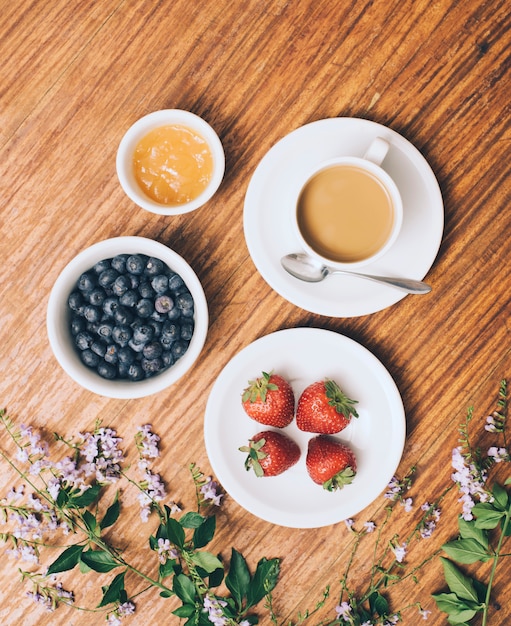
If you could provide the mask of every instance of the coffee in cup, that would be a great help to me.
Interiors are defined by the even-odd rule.
[[[311,173],[300,191],[296,206],[296,224],[299,238],[306,251],[326,263],[336,266],[357,266],[371,262],[387,251],[397,237],[402,221],[402,204],[399,192],[393,180],[380,166],[390,145],[384,139],[377,138],[363,157],[340,157],[321,164]]]

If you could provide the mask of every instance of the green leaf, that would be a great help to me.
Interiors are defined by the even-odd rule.
[[[247,608],[254,606],[268,593],[273,590],[276,584],[280,570],[280,563],[278,559],[273,559],[269,560],[264,557],[258,562],[254,576],[250,583],[247,593]]]
[[[160,563],[159,568],[159,580],[161,581],[165,578],[175,573],[175,566],[177,561],[174,559],[169,559],[164,563]]]
[[[458,598],[473,601],[477,603],[479,599],[471,578],[467,576],[451,561],[441,556],[441,561],[443,566],[446,582],[451,592],[456,594]]]
[[[202,569],[209,574],[219,569],[223,568],[223,564],[216,556],[209,552],[202,551],[200,552],[196,552],[191,555],[191,559],[194,564]]]
[[[372,614],[376,613],[380,616],[388,615],[389,609],[389,605],[385,597],[378,592],[373,592],[369,597],[370,607]]]
[[[473,539],[477,541],[480,545],[487,549],[489,544],[488,533],[483,529],[477,527],[474,520],[469,521],[465,520],[460,516],[458,520],[458,523],[460,535],[463,539]]]
[[[502,486],[497,483],[495,483],[493,487],[492,493],[494,498],[496,508],[497,508],[503,511],[506,511],[508,507],[509,501],[508,495],[506,490]]]
[[[159,593],[160,597],[165,598],[169,598],[174,596],[176,594],[174,594],[170,591],[169,591],[164,590]]]
[[[449,617],[448,622],[454,624],[461,624],[473,618],[477,614],[477,609],[471,608],[470,604],[466,601],[458,598],[455,593],[443,593],[439,594],[433,594],[432,596],[436,603],[440,611],[447,613]]]
[[[487,561],[489,557],[486,551],[480,543],[473,539],[460,539],[444,544],[442,547],[448,556],[460,563],[467,564],[474,563],[478,561]]]
[[[175,594],[179,597],[183,604],[195,604],[195,596],[196,592],[195,587],[193,583],[185,574],[180,574],[175,576],[173,582],[173,590]]]
[[[185,539],[185,532],[183,528],[179,522],[173,518],[169,518],[167,521],[166,526],[168,538],[173,544],[182,549],[184,547]]]
[[[203,523],[205,518],[200,514],[196,512],[187,512],[178,522],[185,528],[197,528]]]
[[[111,603],[120,602],[123,594],[124,589],[124,580],[126,572],[127,571],[123,571],[114,578],[108,587],[103,587],[103,597],[100,603],[97,608],[105,606]]]
[[[120,513],[120,503],[118,499],[118,493],[117,493],[114,501],[108,508],[100,524],[100,528],[104,529],[111,526],[116,522],[119,517]]]
[[[82,518],[84,522],[85,525],[89,531],[91,533],[95,535],[96,533],[97,521],[95,517],[90,511],[86,510],[82,513]]]
[[[250,582],[250,573],[245,559],[241,553],[232,548],[230,567],[229,572],[225,580],[226,585],[236,603],[238,610],[242,610],[243,600],[247,595]]]
[[[216,527],[216,520],[215,516],[211,516],[203,519],[202,524],[195,529],[193,537],[193,543],[195,548],[198,549],[206,546],[213,538],[215,533]]]
[[[46,575],[50,575],[72,569],[80,562],[80,556],[84,550],[84,546],[78,545],[72,545],[65,549],[49,567]]]
[[[70,496],[67,503],[67,507],[80,508],[87,507],[93,503],[97,498],[101,489],[101,485],[95,484],[81,494],[76,496]]]
[[[81,554],[81,560],[94,571],[104,573],[110,571],[115,568],[120,566],[121,564],[114,560],[110,553],[106,551],[100,550],[92,551],[94,550],[89,550]]]
[[[176,610],[172,611],[172,614],[182,618],[189,617],[193,615],[195,611],[195,606],[191,604],[183,604],[182,606],[177,608]]]
[[[505,517],[505,512],[497,509],[491,504],[486,503],[478,503],[473,507],[472,512],[476,518],[475,523],[476,527],[483,529],[495,529],[504,515]]]

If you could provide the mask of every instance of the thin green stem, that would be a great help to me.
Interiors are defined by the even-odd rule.
[[[488,617],[488,612],[491,596],[493,582],[495,575],[500,555],[502,544],[505,538],[511,515],[511,510],[507,509],[506,514],[497,546],[495,550],[495,555],[494,557],[485,598],[482,621],[481,626],[486,626]]]

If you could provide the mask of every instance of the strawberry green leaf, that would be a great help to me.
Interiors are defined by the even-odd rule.
[[[78,545],[72,545],[65,549],[49,567],[46,575],[51,575],[60,572],[67,571],[75,567],[80,562],[80,556],[84,550],[84,546]]]
[[[325,392],[331,406],[334,407],[337,412],[344,415],[348,420],[351,416],[355,417],[359,417],[354,405],[358,402],[347,397],[341,390],[337,383],[332,380],[328,379],[325,382]]]
[[[228,575],[226,576],[225,583],[237,605],[238,609],[242,610],[243,600],[247,595],[250,582],[250,573],[245,559],[241,553],[232,548],[230,567]]]

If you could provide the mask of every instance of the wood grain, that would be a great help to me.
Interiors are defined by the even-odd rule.
[[[164,440],[159,468],[169,483],[171,495],[184,499],[190,461],[211,472],[202,437],[202,420],[210,387],[228,360],[252,341],[275,330],[300,326],[327,328],[351,337],[372,351],[388,367],[402,394],[407,416],[407,442],[399,473],[418,464],[415,499],[432,501],[450,482],[450,455],[468,406],[474,403],[481,418],[491,410],[500,379],[510,375],[509,244],[510,226],[510,72],[511,16],[507,0],[334,0],[202,1],[101,0],[80,2],[20,0],[3,4],[0,14],[0,174],[1,236],[0,330],[2,343],[0,402],[17,420],[66,435],[92,428],[98,416],[119,430],[128,441],[139,424],[150,422]],[[309,121],[339,116],[361,117],[387,125],[415,144],[430,163],[440,183],[445,207],[445,230],[439,254],[426,279],[434,286],[430,297],[404,299],[384,311],[354,319],[327,318],[298,309],[272,290],[256,270],[244,241],[242,217],[246,188],[259,161],[278,140]],[[133,401],[110,400],[82,390],[60,369],[49,348],[45,330],[45,311],[49,292],[58,273],[76,253],[98,240],[119,235],[145,235],[170,246],[187,259],[204,284],[212,318],[202,358],[180,384],[152,397]],[[165,108],[184,108],[204,117],[220,134],[226,153],[226,175],[218,194],[200,211],[174,218],[159,217],[136,208],[122,192],[115,174],[115,152],[122,135],[133,122],[150,111]],[[270,525],[246,512],[228,497],[220,512],[216,547],[228,559],[232,544],[253,563],[263,556],[282,557],[282,576],[273,598],[283,624],[320,600],[323,589],[331,584],[331,597],[312,623],[334,616],[339,582],[352,540],[343,523],[318,530],[293,530]],[[16,561],[4,555],[0,575],[0,622],[7,625],[102,623],[104,617],[63,607],[55,614],[42,613],[24,595],[26,588],[18,581]],[[418,601],[433,612],[428,624],[445,624],[429,595],[441,588],[441,566],[436,559],[415,584],[392,592],[396,608]],[[136,504],[119,525],[117,536],[140,566],[148,558],[144,546],[150,530],[139,524]],[[179,624],[155,591],[142,596],[130,624]],[[505,625],[509,620],[510,565],[502,563],[497,590],[500,610],[492,610],[491,625]],[[452,491],[444,502],[443,520],[435,546],[454,534],[459,506]],[[93,607],[98,600],[90,577],[70,574],[64,582]],[[365,547],[353,568],[362,586],[370,551]],[[360,522],[378,517],[385,503],[381,498],[359,515]],[[405,534],[416,521],[403,513],[392,529]],[[412,556],[417,563],[432,549],[424,544]],[[0,482],[7,486],[14,476],[4,469]],[[417,614],[407,613],[404,623],[417,624]]]

